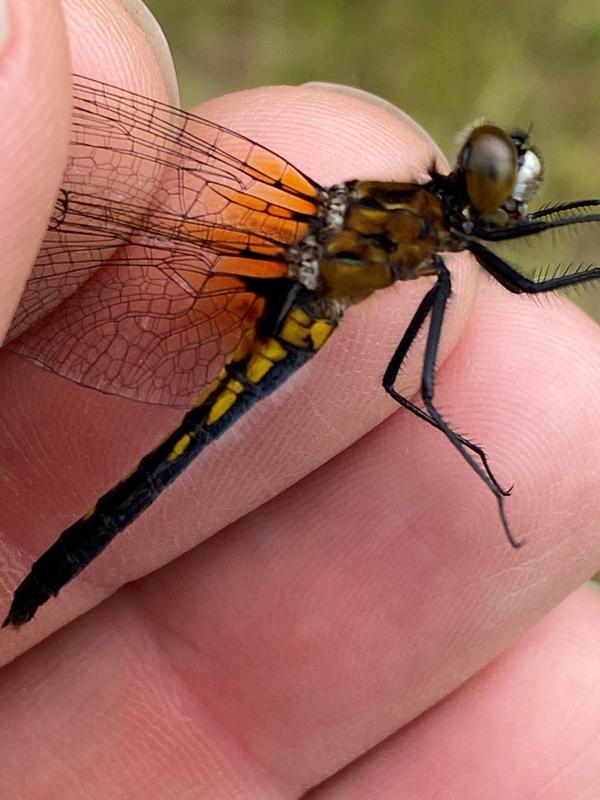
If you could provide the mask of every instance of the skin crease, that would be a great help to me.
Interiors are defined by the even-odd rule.
[[[378,386],[383,369],[428,282],[392,288],[353,310],[322,354],[201,457],[149,512],[24,629],[1,631],[0,754],[2,796],[24,798],[295,798],[328,779],[313,797],[590,798],[600,793],[600,751],[598,596],[577,586],[594,571],[600,556],[600,422],[593,403],[600,390],[599,328],[564,300],[513,298],[462,257],[452,260],[455,291],[441,355],[437,403],[458,428],[484,444],[501,479],[516,486],[507,506],[515,532],[528,542],[518,553],[504,542],[493,500],[440,434],[392,405]],[[88,391],[13,356],[0,360],[0,520],[5,604],[35,555],[176,423],[181,414]],[[10,95],[36,99],[3,137],[3,192],[12,200],[10,223],[2,226],[5,327],[38,244],[61,174],[66,148],[69,85],[60,7],[49,0],[14,5],[13,37],[0,63],[3,109],[19,115]],[[316,89],[276,87],[219,98],[198,110],[271,146],[324,184],[350,177],[420,179],[436,154],[414,126],[352,97]],[[64,3],[76,70],[159,97],[165,96],[148,42],[117,3]],[[412,393],[419,385],[418,353],[399,380],[399,389]],[[163,569],[115,593],[120,586],[162,565]],[[16,165],[31,169],[27,181]]]

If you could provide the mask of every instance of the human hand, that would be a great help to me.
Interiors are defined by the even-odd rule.
[[[482,441],[505,483],[516,482],[507,513],[528,546],[517,554],[505,544],[492,499],[441,435],[404,412],[387,416],[394,408],[378,385],[386,363],[424,289],[417,283],[387,290],[351,312],[322,354],[204,454],[112,548],[19,632],[2,631],[5,660],[78,616],[73,624],[5,668],[1,700],[4,778],[9,797],[169,797],[295,796],[349,765],[314,797],[427,797],[446,788],[449,797],[521,797],[544,785],[547,797],[588,796],[599,788],[592,742],[597,733],[597,596],[583,589],[537,624],[519,644],[497,658],[592,572],[598,561],[599,422],[588,399],[599,396],[598,329],[563,300],[540,304],[511,297],[463,257],[453,259],[455,295],[439,371],[437,403],[461,430]],[[8,354],[0,364],[2,408],[2,531],[19,542],[6,545],[6,600],[32,558],[178,421],[178,414],[86,390]],[[259,90],[211,101],[199,112],[272,147],[323,184],[354,176],[420,179],[438,153],[410,122],[351,96],[302,87]],[[160,97],[155,62],[144,38],[113,2],[65,5],[77,48],[75,70]],[[50,108],[41,119],[42,139],[62,153],[67,134],[67,65],[32,42],[27,73],[41,57],[61,89],[43,94]],[[11,142],[33,168],[24,188],[36,187],[40,231],[60,180],[59,157],[29,160],[36,147],[16,135]],[[29,21],[20,7],[14,48],[25,31],[61,45],[57,8],[45,0]],[[14,245],[4,270],[30,263],[35,251],[30,235]],[[401,376],[403,392],[413,393],[419,383],[418,353]],[[20,226],[7,226],[7,236],[31,229],[32,207],[23,203]],[[115,28],[91,25],[89,17],[100,10]],[[78,615],[113,595],[83,618]]]

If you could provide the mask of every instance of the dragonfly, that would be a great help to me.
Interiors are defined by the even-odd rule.
[[[381,377],[383,388],[398,404],[443,433],[495,497],[502,527],[511,546],[519,547],[504,510],[509,491],[496,479],[483,449],[452,429],[435,404],[436,361],[452,279],[443,254],[466,251],[510,293],[537,294],[600,280],[600,266],[592,262],[535,280],[497,253],[497,243],[531,237],[535,240],[556,229],[588,227],[600,221],[600,198],[563,202],[530,212],[528,207],[543,178],[542,158],[525,131],[507,131],[490,123],[478,123],[467,133],[452,171],[445,175],[433,168],[421,183],[351,179],[325,188],[266,147],[209,120],[94,79],[74,75],[71,157],[43,244],[12,326],[8,349],[82,385],[148,402],[172,404],[197,396],[178,426],[61,535],[36,561],[16,589],[4,625],[21,626],[91,562],[171,484],[201,452],[326,345],[348,309],[399,281],[433,278]],[[395,390],[396,379],[420,331],[426,331],[419,405]],[[109,257],[108,271],[96,269]]]

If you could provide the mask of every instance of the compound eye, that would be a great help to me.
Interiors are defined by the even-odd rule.
[[[518,154],[512,139],[500,128],[490,125],[483,125],[474,129],[460,152],[458,164],[464,175],[467,194],[470,205],[480,214],[499,208],[511,197],[517,174],[518,164]]]

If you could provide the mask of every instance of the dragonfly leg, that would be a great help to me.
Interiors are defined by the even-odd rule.
[[[600,280],[600,267],[593,267],[581,272],[560,276],[546,280],[536,281],[528,278],[520,273],[504,260],[481,244],[473,241],[469,243],[468,248],[473,254],[481,265],[505,288],[514,293],[521,293],[532,294],[548,292],[594,280]]]
[[[421,393],[428,415],[424,415],[438,429],[444,434],[476,473],[490,489],[496,498],[501,522],[508,540],[513,547],[519,547],[521,543],[512,535],[503,504],[508,491],[503,490],[486,466],[487,462],[482,459],[483,469],[468,451],[473,451],[478,455],[474,445],[455,433],[434,405],[435,371],[438,350],[446,307],[451,291],[451,281],[449,272],[442,259],[438,257],[436,261],[438,280],[422,301],[409,326],[394,356],[398,355],[397,362],[401,362],[428,315],[432,318],[427,336],[423,365]],[[400,365],[392,359],[383,380],[388,380]]]
[[[400,394],[394,387],[395,382],[406,356],[428,316],[431,310],[438,287],[437,283],[425,296],[422,300],[386,369],[382,383],[384,389],[398,404],[437,429],[445,432],[436,420],[409,399]],[[507,496],[511,495],[512,487],[506,490],[496,478],[492,470],[484,449],[455,432],[454,434],[456,438],[464,448],[472,451],[479,458],[489,480],[500,494]]]
[[[600,200],[595,198],[591,198],[576,201],[560,203],[541,209],[528,215],[530,220],[534,221],[550,217],[551,219],[559,213],[563,213],[567,211],[577,210],[600,206]]]

